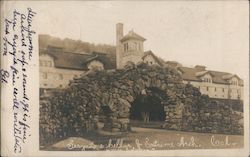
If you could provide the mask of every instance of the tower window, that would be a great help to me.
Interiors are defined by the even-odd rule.
[[[124,46],[124,52],[128,52],[128,43],[125,43]]]
[[[134,50],[135,50],[139,49],[137,48],[137,44],[138,43],[134,42]]]

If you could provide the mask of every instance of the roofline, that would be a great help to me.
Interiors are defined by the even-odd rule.
[[[135,39],[140,41],[144,41],[143,42],[147,40],[145,38],[141,39],[135,38],[133,37],[129,37],[125,39],[123,38],[119,40],[122,42],[124,42],[130,39]],[[124,37],[125,37],[125,36],[124,35]]]
[[[148,54],[144,54],[144,56],[142,58],[144,59],[146,56],[151,54],[158,63],[162,66],[163,66],[165,65],[161,63],[161,62],[155,54],[150,50],[143,52],[146,53],[148,52]]]
[[[201,81],[197,80],[189,79],[185,79],[181,78],[185,81],[189,81],[198,82],[203,82],[200,80]],[[217,84],[230,85],[229,83],[224,83],[212,82],[213,84]],[[239,86],[241,86],[240,84]]]
[[[61,69],[74,70],[80,71],[84,72],[84,70],[89,70],[85,68],[79,69],[81,68],[72,68],[61,66],[62,67],[54,66],[56,68]]]
[[[210,72],[212,71],[206,70],[205,70],[203,74],[195,77],[201,77],[208,73],[213,77],[214,75]],[[201,72],[196,72],[196,74],[202,72],[204,71],[199,71]]]

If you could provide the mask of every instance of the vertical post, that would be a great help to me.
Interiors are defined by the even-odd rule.
[[[116,65],[117,69],[123,68],[122,67],[121,59],[122,57],[123,49],[122,45],[120,41],[122,39],[123,35],[123,24],[121,23],[117,23],[116,26]]]

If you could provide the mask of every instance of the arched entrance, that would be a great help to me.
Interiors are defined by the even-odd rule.
[[[162,122],[165,120],[166,115],[164,109],[163,101],[166,99],[166,95],[163,91],[156,87],[150,87],[143,90],[142,91],[131,104],[130,112],[130,116],[129,117],[132,125],[136,123],[139,124],[139,123],[144,125],[144,127],[147,123]]]

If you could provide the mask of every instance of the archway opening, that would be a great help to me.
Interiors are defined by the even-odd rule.
[[[163,122],[165,121],[166,114],[164,110],[163,100],[166,99],[166,95],[163,91],[156,87],[149,87],[151,88],[147,88],[140,93],[132,103],[131,105],[130,112],[130,121],[132,125],[137,126],[147,126],[159,123],[159,125]]]

